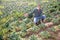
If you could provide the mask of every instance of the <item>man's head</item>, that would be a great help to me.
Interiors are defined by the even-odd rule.
[[[40,4],[38,4],[37,7],[39,10],[41,8]]]

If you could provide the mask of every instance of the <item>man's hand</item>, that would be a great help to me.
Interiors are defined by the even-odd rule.
[[[24,17],[28,17],[28,13],[26,13],[25,12]]]

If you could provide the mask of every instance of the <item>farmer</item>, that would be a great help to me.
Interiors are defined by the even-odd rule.
[[[44,15],[43,16],[42,10],[40,4],[37,5],[37,6],[29,15],[35,14],[34,15],[34,24],[38,25],[40,20],[41,23],[45,21],[43,20],[47,17]],[[27,14],[25,14],[27,15],[29,14]]]

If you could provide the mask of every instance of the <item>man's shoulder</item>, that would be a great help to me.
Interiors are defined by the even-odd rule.
[[[33,8],[36,10],[37,10],[37,7]]]
[[[33,10],[35,10],[33,11],[37,10],[36,6]]]

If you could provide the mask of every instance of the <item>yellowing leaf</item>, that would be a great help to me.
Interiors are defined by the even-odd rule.
[[[57,30],[59,30],[58,26],[53,27]]]
[[[6,22],[7,20],[8,19],[4,18],[0,21],[2,22]]]
[[[27,5],[32,5],[33,3],[34,6],[38,5],[34,2],[32,2]]]
[[[0,6],[0,8],[4,8],[4,6]]]
[[[50,2],[47,0],[42,0],[42,2]]]
[[[9,30],[6,29],[1,30],[3,31],[3,35],[4,34]]]
[[[3,14],[0,10],[0,15],[2,15]]]

